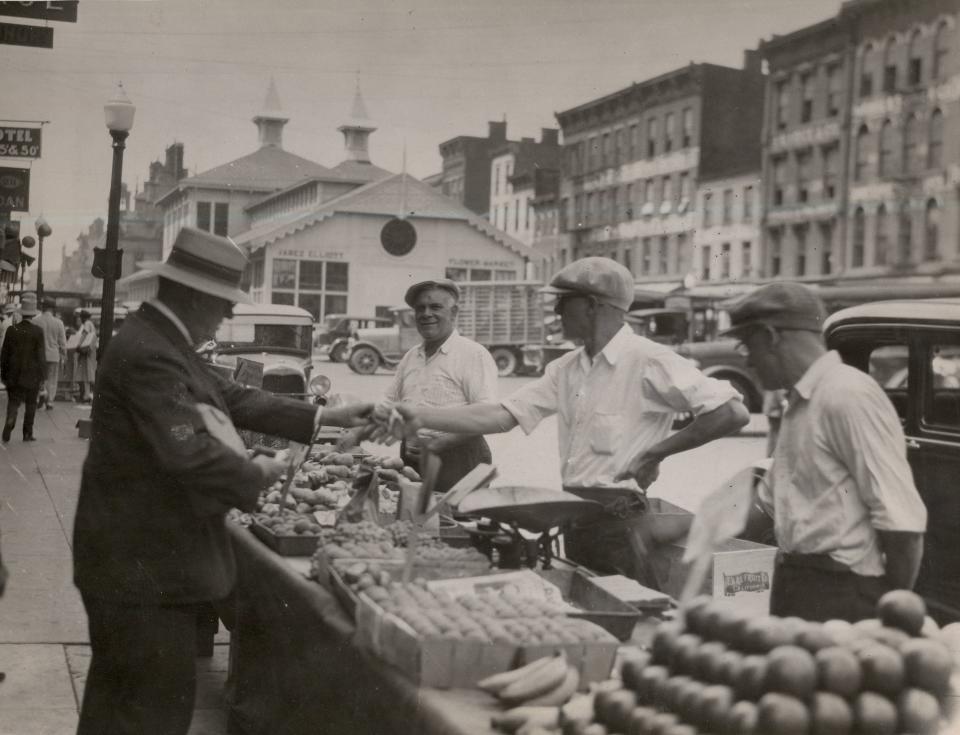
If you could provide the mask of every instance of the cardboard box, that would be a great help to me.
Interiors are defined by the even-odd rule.
[[[774,571],[777,548],[739,539],[733,539],[726,542],[715,552],[712,566],[701,591],[716,598],[731,601],[742,611],[753,614],[769,614],[770,594]],[[654,564],[662,590],[676,599],[681,593],[690,567],[681,561],[685,550],[685,542],[676,542],[655,547]]]

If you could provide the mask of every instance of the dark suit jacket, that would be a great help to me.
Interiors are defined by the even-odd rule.
[[[233,507],[252,511],[263,482],[261,470],[207,433],[196,409],[198,403],[210,404],[231,417],[235,426],[307,442],[311,437],[316,407],[301,401],[279,398],[260,390],[244,388],[211,373],[173,324],[148,303],[130,317],[110,343],[99,370],[93,411],[90,447],[84,464],[74,531],[74,580],[79,589],[90,596],[135,603],[186,603],[224,598],[233,587],[237,570],[225,527],[225,513]]]
[[[0,380],[8,387],[31,389],[39,388],[45,376],[46,367],[43,329],[27,319],[25,319],[6,330],[0,355]]]

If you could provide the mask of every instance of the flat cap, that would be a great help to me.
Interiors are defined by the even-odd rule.
[[[541,290],[542,293],[560,295],[573,293],[594,296],[600,301],[624,311],[628,310],[634,299],[634,280],[629,270],[612,259],[603,257],[586,257],[575,261],[560,270],[550,281],[550,285]]]
[[[764,286],[743,297],[732,305],[730,309],[731,327],[722,334],[727,335],[736,335],[759,325],[768,325],[775,328],[811,331],[819,333],[826,315],[825,309],[821,300],[812,289],[799,283],[791,282],[776,282]]]
[[[429,280],[417,283],[409,287],[405,293],[404,300],[407,305],[413,307],[417,297],[422,291],[430,289],[441,289],[447,291],[454,297],[455,301],[459,302],[460,298],[460,290],[456,283],[449,279],[439,279],[435,280]]]

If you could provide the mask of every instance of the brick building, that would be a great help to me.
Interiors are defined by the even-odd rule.
[[[550,236],[555,244],[552,264],[555,269],[576,258],[592,255],[612,257],[627,266],[639,280],[680,280],[694,268],[694,234],[698,225],[695,206],[699,182],[758,170],[762,110],[763,79],[757,54],[747,51],[743,70],[709,64],[692,64],[556,114],[563,133],[564,161],[559,205],[561,234]]]
[[[488,124],[488,134],[485,138],[476,136],[458,136],[439,144],[439,151],[443,161],[442,170],[438,178],[431,177],[431,184],[440,189],[442,193],[454,199],[476,214],[487,217],[490,205],[491,181],[491,162],[493,150],[502,148],[507,142],[507,123],[491,121]]]
[[[493,150],[490,167],[490,199],[488,219],[495,226],[528,245],[533,242],[535,226],[532,202],[536,194],[535,189],[538,182],[541,188],[557,178],[551,178],[550,172],[559,173],[560,153],[558,130],[544,128],[541,132],[541,139],[538,143],[532,138],[523,138],[518,142],[508,141],[498,149]]]

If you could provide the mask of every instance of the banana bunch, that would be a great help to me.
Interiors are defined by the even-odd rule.
[[[580,678],[579,670],[568,662],[564,652],[552,656],[548,656],[534,661],[520,668],[488,677],[477,684],[479,688],[495,696],[512,709],[493,718],[492,726],[505,732],[529,732],[534,728],[544,728],[555,727],[559,714],[558,708],[569,700],[578,689]]]

